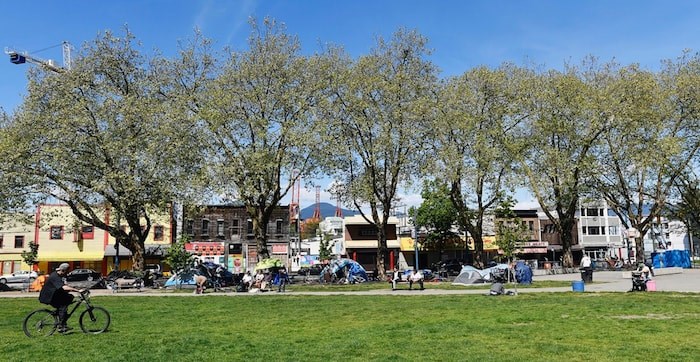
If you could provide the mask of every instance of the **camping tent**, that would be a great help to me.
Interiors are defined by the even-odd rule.
[[[531,268],[522,261],[518,261],[515,266],[515,273],[516,281],[520,284],[532,284],[532,278],[533,274]]]
[[[344,258],[340,259],[331,261],[329,267],[331,272],[337,275],[338,271],[345,271],[347,268],[347,273],[346,278],[349,283],[364,282],[368,280],[368,278],[365,269],[358,263],[351,259]]]
[[[452,284],[455,285],[470,285],[480,283],[484,283],[485,279],[482,275],[482,271],[472,266],[467,265],[462,267],[460,274],[456,277]]]
[[[164,287],[167,288],[194,288],[196,284],[194,278],[195,273],[192,271],[187,272],[183,272],[174,274],[165,282]]]

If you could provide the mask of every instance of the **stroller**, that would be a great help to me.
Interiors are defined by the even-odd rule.
[[[639,271],[633,271],[632,274],[632,289],[629,291],[645,291],[647,290],[647,286],[646,284],[647,280],[643,272]]]

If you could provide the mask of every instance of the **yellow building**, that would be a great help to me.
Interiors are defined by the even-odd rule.
[[[35,236],[35,242],[39,245],[38,258],[40,270],[51,271],[59,264],[65,262],[71,264],[71,269],[78,268],[87,268],[99,271],[103,270],[103,263],[105,246],[109,240],[107,232],[91,225],[86,225],[78,220],[67,205],[61,204],[43,204],[38,206],[36,215]],[[102,215],[108,221],[108,214],[105,210]]]
[[[172,244],[174,239],[172,210],[168,209],[160,213],[150,213],[151,229],[145,241],[144,264],[162,264],[162,259],[166,251]],[[105,274],[117,269],[117,260],[119,261],[118,270],[130,270],[132,266],[131,252],[123,246],[120,246],[118,250],[115,247],[116,239],[110,235],[104,249],[104,256]],[[126,224],[119,226],[124,230],[128,232],[129,228]],[[140,222],[145,226],[145,218]]]
[[[23,262],[21,255],[22,251],[29,251],[29,242],[34,240],[34,215],[13,214],[4,216],[4,220],[0,225],[0,268],[1,274],[9,274],[21,270],[30,270],[30,266]]]
[[[81,268],[92,269],[106,275],[117,268],[117,259],[120,270],[131,270],[131,252],[123,246],[119,247],[119,251],[115,250],[116,239],[106,231],[91,225],[83,223],[74,216],[69,206],[64,204],[58,204],[48,205],[38,205],[34,235],[34,239],[39,245],[39,269],[52,272],[60,263],[69,263],[72,269]],[[159,214],[151,215],[151,229],[145,242],[145,247],[144,259],[145,263],[160,264],[165,251],[172,243],[173,238],[172,215],[167,211]],[[110,209],[106,209],[99,215],[105,223],[109,225],[114,223]],[[119,225],[123,230],[130,231],[127,225]],[[141,222],[145,225],[145,220]]]

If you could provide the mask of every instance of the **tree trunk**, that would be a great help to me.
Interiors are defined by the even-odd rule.
[[[378,230],[377,233],[378,244],[377,253],[377,271],[379,280],[386,280],[386,261],[385,256],[387,255],[388,251],[386,236],[383,225],[377,225]]]

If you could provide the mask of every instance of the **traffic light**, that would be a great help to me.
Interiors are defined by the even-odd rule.
[[[10,53],[10,61],[15,64],[22,64],[26,62],[26,57],[22,55],[15,52],[11,52],[13,53]]]

